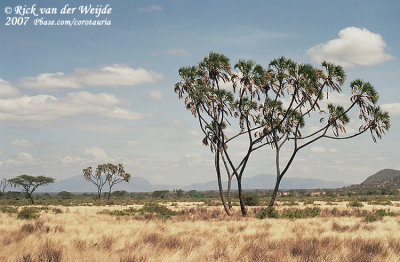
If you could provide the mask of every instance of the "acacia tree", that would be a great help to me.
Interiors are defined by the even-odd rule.
[[[111,193],[113,185],[120,183],[124,181],[129,182],[131,175],[128,173],[126,173],[122,165],[123,164],[114,165],[109,163],[107,164],[98,165],[94,173],[91,166],[83,170],[83,174],[86,180],[96,185],[98,194],[98,198],[100,201],[102,191],[105,184],[108,184],[109,188],[108,193],[108,200],[110,200]]]
[[[277,176],[276,184],[269,206],[273,205],[278,191],[280,182],[290,166],[299,150],[323,138],[336,139],[349,139],[357,136],[369,130],[373,136],[374,141],[389,129],[390,125],[388,112],[383,112],[376,104],[378,96],[371,84],[357,80],[351,83],[352,94],[350,98],[351,105],[346,109],[340,105],[329,104],[327,110],[323,109],[320,105],[321,100],[329,100],[329,93],[335,92],[340,93],[345,79],[345,73],[341,67],[326,62],[322,62],[322,69],[318,69],[308,64],[298,64],[283,57],[271,61],[267,69],[252,61],[239,60],[235,65],[236,72],[232,71],[229,60],[226,56],[211,52],[198,66],[182,67],[179,71],[182,80],[174,86],[180,98],[184,98],[186,107],[198,119],[200,127],[204,135],[203,144],[209,146],[214,155],[214,162],[217,175],[220,195],[226,214],[231,214],[223,192],[221,176],[221,158],[228,177],[228,190],[227,195],[229,200],[231,179],[235,175],[238,186],[239,199],[242,214],[246,215],[241,183],[245,169],[252,153],[262,148],[272,148],[275,155],[275,164]],[[343,136],[346,130],[344,126],[349,122],[348,112],[355,107],[359,107],[359,118],[363,122],[356,133],[347,136]],[[246,152],[244,156],[235,162],[231,155],[229,144],[243,136],[247,138],[246,147],[238,149]],[[318,131],[303,135],[306,117],[312,124],[316,116],[324,115],[319,121],[322,126]],[[293,148],[291,156],[281,171],[281,164],[280,155],[282,147],[290,143]],[[229,137],[225,134],[227,125],[238,130]],[[231,91],[225,90],[220,87],[221,82],[231,85]],[[299,141],[303,141],[300,146]]]
[[[104,166],[103,169],[106,174],[106,179],[108,183],[109,188],[108,195],[108,201],[110,200],[112,188],[113,186],[122,182],[127,182],[128,184],[131,177],[131,174],[125,172],[124,168],[122,164],[114,165],[109,163]]]
[[[8,181],[15,186],[21,186],[26,194],[27,198],[29,198],[32,205],[33,203],[34,205],[34,201],[32,197],[33,192],[40,186],[49,185],[47,184],[54,183],[55,179],[50,177],[40,176],[21,175],[16,177],[9,180]]]
[[[11,186],[11,182],[5,178],[4,177],[1,181],[0,179],[0,199],[4,196],[6,189],[10,184]]]

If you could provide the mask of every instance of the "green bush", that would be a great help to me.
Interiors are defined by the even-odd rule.
[[[396,214],[392,212],[384,210],[385,209],[380,209],[373,212],[364,211],[362,214],[363,217],[365,222],[373,222],[381,220],[386,216],[396,216]]]
[[[156,214],[156,217],[161,218],[165,218],[163,219],[169,218],[172,216],[176,215],[176,212],[171,210],[164,206],[157,203],[152,202],[146,203],[145,204],[141,209],[140,209],[137,211],[143,214],[146,213],[151,213]]]
[[[316,207],[311,208],[309,207],[308,207],[304,209],[296,209],[293,211],[289,211],[283,214],[282,217],[287,218],[304,218],[315,217],[319,215],[320,213],[320,209]]]
[[[363,204],[361,202],[354,200],[356,201],[352,201],[347,204],[348,207],[363,207]]]
[[[267,218],[279,218],[279,214],[275,209],[274,207],[263,208],[259,213],[256,214],[256,218],[262,219]]]
[[[18,209],[14,207],[10,206],[1,206],[0,209],[1,212],[4,213],[17,213],[18,211]]]
[[[101,210],[103,211],[98,212],[98,214],[103,214],[119,216],[127,216],[132,215],[138,212],[138,210],[137,210],[132,207],[130,207],[130,208],[122,210],[113,210],[111,211],[107,209]]]
[[[25,207],[19,212],[18,213],[17,218],[20,219],[35,219],[39,217],[40,215],[40,210],[38,208],[30,207]]]
[[[259,202],[259,197],[257,193],[255,192],[245,192],[244,197],[244,201],[245,205],[250,206],[258,206],[260,201]]]
[[[127,209],[119,210],[111,210],[105,209],[99,212],[98,213],[98,214],[102,214],[118,216],[128,216],[133,215],[137,213],[144,214],[154,214],[159,218],[165,218],[163,219],[169,218],[172,216],[176,215],[176,212],[171,210],[164,206],[157,203],[151,202],[147,203],[145,203],[143,207],[139,209],[134,209],[136,208],[131,207]]]

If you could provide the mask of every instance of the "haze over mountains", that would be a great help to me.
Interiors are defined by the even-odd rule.
[[[197,183],[185,186],[173,185],[154,185],[144,178],[140,177],[133,177],[129,183],[121,183],[114,186],[112,191],[119,190],[124,190],[130,192],[152,192],[156,190],[163,190],[182,189],[186,191],[191,190],[205,191],[208,190],[217,190],[217,180],[201,183]],[[54,182],[55,183],[40,189],[41,192],[59,192],[63,191],[76,192],[96,192],[96,186],[84,179],[83,175],[79,175],[62,180]],[[283,189],[306,189],[329,188],[339,188],[350,185],[342,182],[335,182],[309,178],[284,178],[281,183],[280,188]],[[243,189],[273,189],[275,185],[275,176],[264,174],[242,179]],[[232,182],[232,189],[236,190],[237,188],[235,179]],[[224,181],[224,186],[227,184]]]

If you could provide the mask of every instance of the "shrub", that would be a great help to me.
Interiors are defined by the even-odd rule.
[[[397,215],[393,212],[387,211],[383,209],[380,209],[373,212],[364,211],[362,215],[363,215],[365,223],[366,222],[373,222],[378,221],[383,219],[383,217],[388,216],[395,216]]]
[[[262,219],[267,218],[279,218],[279,214],[275,209],[274,207],[263,208],[257,215],[256,213],[256,218]]]
[[[137,210],[132,207],[129,207],[131,208],[120,210],[113,210],[111,211],[107,209],[105,209],[97,213],[100,214],[112,215],[119,216],[129,216],[134,214],[139,211]]]
[[[347,204],[348,207],[363,207],[363,204],[361,202],[354,200],[356,201],[352,201]]]
[[[260,201],[259,202],[259,198],[256,192],[246,192],[244,196],[244,201],[245,205],[250,206],[258,206]]]
[[[150,203],[145,203],[145,204],[141,209],[137,210],[143,214],[146,213],[151,213],[156,214],[156,217],[166,219],[171,217],[172,216],[176,215],[176,212],[171,210],[166,207],[153,202],[148,202]]]
[[[20,219],[35,219],[39,217],[40,215],[40,210],[36,208],[32,207],[25,207],[27,208],[23,208],[20,212],[18,212],[17,218]]]
[[[0,206],[0,211],[3,213],[17,213],[18,211],[18,209],[14,207],[10,206],[2,206],[1,208]]]
[[[296,209],[293,211],[289,211],[283,214],[282,217],[287,218],[304,218],[315,217],[319,215],[321,211],[319,208],[315,207],[312,208],[308,207],[304,209]]]
[[[53,208],[52,211],[56,214],[61,214],[64,212],[59,208]]]

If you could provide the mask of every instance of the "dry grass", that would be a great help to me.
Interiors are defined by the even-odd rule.
[[[260,220],[253,217],[254,211],[250,210],[250,217],[242,218],[237,211],[233,217],[226,218],[221,207],[207,207],[185,206],[179,204],[171,208],[179,213],[170,220],[157,219],[152,216],[124,216],[120,217],[98,214],[105,207],[53,207],[62,210],[57,212],[42,212],[40,218],[35,220],[16,220],[16,214],[0,213],[0,261],[23,261],[27,262],[46,261],[121,261],[125,262],[142,261],[400,261],[400,228],[399,217],[386,217],[380,221],[369,223],[364,222],[362,218],[356,216],[361,211],[342,205],[328,206],[320,205],[321,215],[315,218],[297,219],[268,219]],[[400,207],[391,207],[392,211],[399,213]],[[115,206],[108,209],[120,209],[127,208]],[[370,205],[362,209],[375,210]],[[288,209],[282,206],[279,211]]]

